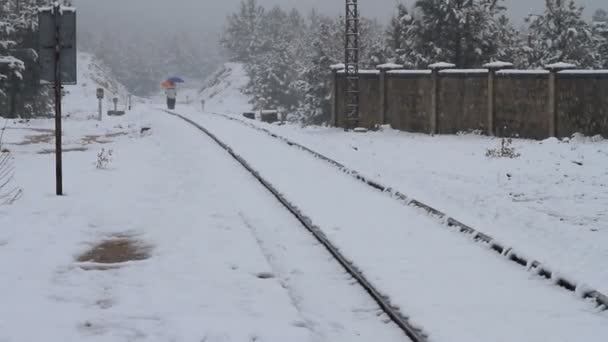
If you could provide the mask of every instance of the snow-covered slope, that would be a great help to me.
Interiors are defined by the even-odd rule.
[[[119,107],[125,104],[128,93],[124,86],[117,81],[112,75],[112,71],[94,56],[90,54],[80,52],[78,55],[78,84],[74,86],[65,86],[66,94],[63,100],[64,115],[79,118],[87,118],[96,115],[98,108],[98,101],[96,97],[96,88],[103,88],[105,92],[104,107],[104,112],[112,103],[112,97],[119,97]]]
[[[201,99],[205,101],[205,111],[225,111],[228,107],[231,112],[240,113],[251,110],[250,98],[242,92],[247,85],[248,79],[245,70],[242,64],[234,63],[226,63],[221,69],[209,78],[206,84],[199,93],[199,104]]]

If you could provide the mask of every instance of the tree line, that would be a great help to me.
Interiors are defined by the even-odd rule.
[[[51,88],[40,85],[40,75],[38,67],[37,52],[38,39],[37,34],[38,16],[38,7],[46,4],[45,0],[12,0],[0,2],[0,117],[29,117],[46,114],[52,110]]]
[[[361,18],[361,68],[374,68],[379,64],[396,63],[408,68],[424,69],[434,62],[454,63],[459,68],[475,68],[492,61],[513,62],[517,68],[541,68],[548,64],[559,62],[573,63],[580,68],[608,68],[608,11],[596,10],[592,21],[585,20],[582,7],[573,0],[546,0],[544,12],[527,16],[522,27],[516,27],[506,14],[507,9],[502,0],[417,0],[411,7],[399,3],[386,27],[375,20]],[[308,124],[324,123],[330,118],[330,65],[344,61],[344,26],[342,17],[332,17],[313,11],[305,15],[296,10],[287,11],[279,7],[265,8],[255,0],[243,0],[238,10],[228,17],[221,42],[232,60],[244,64],[250,81],[244,92],[249,94],[256,109],[278,109],[288,113],[290,119]]]

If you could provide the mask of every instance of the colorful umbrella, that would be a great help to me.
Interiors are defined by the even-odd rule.
[[[162,87],[164,88],[168,88],[175,87],[175,83],[169,81],[165,81],[161,83]]]
[[[173,83],[182,83],[186,82],[182,79],[178,77],[173,76],[173,77],[168,78],[167,81]]]

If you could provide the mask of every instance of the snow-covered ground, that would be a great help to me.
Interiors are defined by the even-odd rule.
[[[385,341],[403,341],[401,333],[376,315],[378,309],[362,290],[352,285],[343,272],[288,213],[284,212],[266,192],[218,147],[194,130],[158,111],[141,109],[122,119],[108,119],[98,126],[95,122],[66,121],[66,142],[73,147],[85,134],[126,132],[104,145],[90,144],[87,151],[67,153],[65,157],[65,199],[53,196],[53,155],[38,155],[48,144],[14,145],[33,132],[26,128],[47,128],[48,122],[35,122],[6,131],[7,146],[16,154],[17,181],[24,189],[25,197],[12,206],[0,208],[0,268],[4,277],[0,287],[0,337],[7,341],[32,341],[46,339],[73,341],[129,341],[138,339],[152,341],[366,341],[382,336]],[[107,270],[85,270],[81,267],[99,266],[74,261],[96,243],[120,236],[127,236],[151,247],[150,258],[144,261],[126,263],[119,268]],[[96,153],[101,147],[114,149],[114,159],[107,170],[95,169]],[[153,128],[147,134],[139,134],[142,125]],[[275,276],[270,279],[257,278],[264,273]]]
[[[432,136],[402,132],[389,129],[364,134],[347,133],[340,129],[316,127],[302,127],[290,124],[279,126],[250,121],[337,160],[371,178],[393,187],[466,223],[506,244],[581,282],[585,282],[603,292],[608,294],[608,269],[604,266],[608,260],[608,154],[608,140],[578,137],[565,141],[550,139],[544,141],[514,140],[512,146],[520,156],[516,158],[492,158],[485,156],[488,150],[498,149],[502,143],[500,139],[474,135],[450,136]],[[209,100],[205,110],[239,116],[247,109],[247,99],[243,94],[229,97],[234,100],[234,107],[224,101]],[[237,85],[223,92],[232,94],[247,82],[242,68],[233,68],[225,83]],[[207,93],[216,93],[217,89],[208,89]]]
[[[416,209],[405,207],[387,196],[369,188],[326,163],[236,122],[183,109],[182,112],[209,129],[238,153],[323,229],[326,235],[380,288],[416,322],[421,325],[438,341],[541,341],[546,339],[547,330],[551,329],[553,341],[592,340],[603,341],[608,334],[607,315],[596,311],[594,306],[536,276],[521,271],[518,267],[479,247],[466,238],[442,228],[439,222]]]

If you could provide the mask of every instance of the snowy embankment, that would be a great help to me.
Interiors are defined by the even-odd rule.
[[[376,305],[350,280],[330,257],[268,193],[210,140],[181,122],[153,108],[141,105],[123,117],[105,117],[102,122],[85,120],[87,111],[96,109],[94,94],[85,93],[65,101],[77,101],[83,110],[64,120],[64,197],[54,197],[54,166],[52,120],[10,121],[4,135],[4,147],[14,155],[16,168],[15,184],[23,188],[24,196],[13,205],[0,207],[0,341],[205,341],[209,342],[272,341],[405,341],[404,337],[394,325],[384,323]],[[102,149],[114,151],[110,160],[98,157]]]
[[[74,86],[65,86],[66,94],[63,101],[63,116],[75,119],[84,119],[97,118],[98,110],[98,101],[96,97],[96,91],[98,87],[104,89],[103,110],[113,109],[114,105],[111,98],[117,97],[119,100],[119,110],[123,110],[126,107],[128,92],[123,85],[116,81],[108,67],[98,61],[95,56],[88,53],[79,52],[77,58],[78,84]],[[136,101],[139,99],[132,99]]]
[[[432,136],[388,130],[363,134],[349,133],[333,128],[305,127],[289,124],[281,126],[256,123],[262,126],[337,160],[371,178],[393,187],[464,222],[560,272],[581,282],[586,282],[604,293],[608,293],[608,269],[604,266],[608,260],[608,161],[608,141],[582,137],[561,141],[550,139],[544,141],[514,140],[513,147],[518,158],[492,158],[487,156],[488,150],[500,149],[501,139],[473,135],[451,136]],[[241,94],[236,101],[236,110],[226,101],[210,102],[206,110],[239,116],[246,109],[247,99]],[[230,84],[246,85],[246,76],[241,69],[232,68]],[[236,87],[222,91],[231,94],[240,90]],[[210,88],[209,93],[222,92]]]

